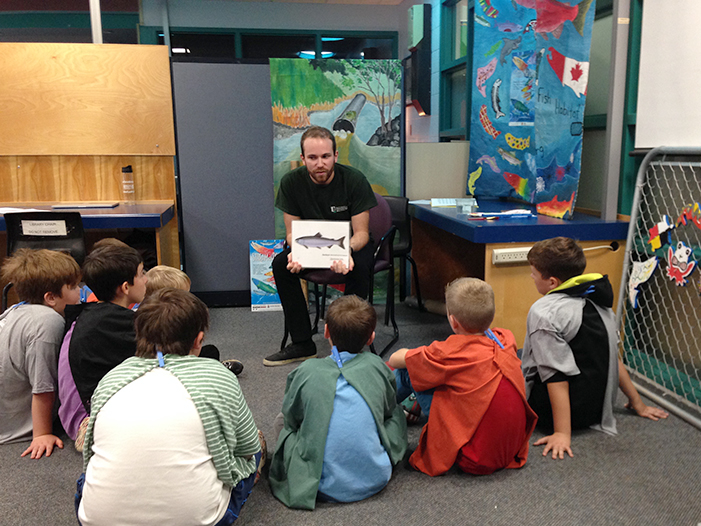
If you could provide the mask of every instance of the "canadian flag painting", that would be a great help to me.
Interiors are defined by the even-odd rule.
[[[583,94],[586,96],[587,85],[588,81],[589,62],[581,62],[565,56],[554,49],[551,46],[548,50],[550,54],[547,58],[550,65],[564,86],[570,87],[579,97]]]

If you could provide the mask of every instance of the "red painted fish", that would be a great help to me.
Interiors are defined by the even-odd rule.
[[[536,24],[535,31],[547,39],[547,33],[551,33],[555,38],[559,38],[562,32],[565,21],[571,21],[578,33],[582,36],[588,11],[593,0],[583,0],[578,4],[572,5],[554,0],[535,0],[536,18]]]

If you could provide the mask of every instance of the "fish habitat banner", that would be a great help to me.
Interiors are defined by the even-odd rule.
[[[553,0],[480,0],[475,4],[470,146],[467,193],[476,196],[510,196],[535,204],[539,213],[560,218],[572,218],[580,176],[584,110],[587,89],[591,36],[595,12],[595,0],[583,0],[570,3]]]
[[[283,174],[301,165],[300,139],[303,132],[313,124],[331,129],[336,137],[339,163],[352,166],[364,173],[375,191],[382,195],[399,195],[401,189],[400,148],[401,78],[402,73],[401,62],[397,60],[270,59],[274,144],[274,185],[276,194]],[[282,212],[276,209],[276,235],[281,238],[286,237]]]
[[[261,311],[278,311],[282,309],[272,270],[272,263],[275,256],[283,250],[284,239],[275,240],[254,240],[249,242],[249,258],[251,298],[251,308],[252,312]]]

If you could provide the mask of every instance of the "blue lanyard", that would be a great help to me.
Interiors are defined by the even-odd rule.
[[[485,331],[485,335],[494,341],[499,345],[501,349],[505,349],[503,345],[492,331],[491,329],[487,329],[487,331]]]
[[[159,350],[157,350],[157,358],[159,363],[159,367],[163,368],[165,365],[163,353]]]
[[[333,346],[331,351],[331,355],[334,360],[337,364],[339,368],[343,368],[343,363],[338,350],[336,346]]]

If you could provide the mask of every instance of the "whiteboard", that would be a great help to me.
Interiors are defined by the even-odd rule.
[[[635,147],[640,148],[652,148],[658,146],[701,147],[701,38],[698,25],[701,20],[701,0],[648,0],[643,3],[643,12]]]

